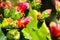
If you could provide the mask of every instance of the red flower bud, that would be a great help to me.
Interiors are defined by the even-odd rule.
[[[16,25],[20,28],[25,28],[27,24],[31,21],[31,17],[24,18],[24,17],[21,19],[17,20]]]
[[[49,14],[51,14],[52,9],[48,9],[46,10],[45,11]]]

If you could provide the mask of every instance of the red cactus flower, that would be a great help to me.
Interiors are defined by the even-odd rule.
[[[60,26],[57,26],[59,25],[54,22],[51,22],[50,25],[50,32],[53,37],[59,37],[60,35],[60,27],[59,29]]]
[[[17,20],[16,25],[20,28],[25,28],[27,24],[31,21],[31,17],[24,18],[24,17],[21,19]]]
[[[18,12],[23,13],[27,10],[28,6],[27,3],[19,3],[17,10]]]

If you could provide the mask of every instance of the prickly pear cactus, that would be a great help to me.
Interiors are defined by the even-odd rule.
[[[50,3],[53,5],[56,5],[53,7],[57,10],[53,10],[50,8],[46,9],[42,8],[42,4],[43,6],[42,1],[44,0],[0,0],[0,40],[60,40],[60,1],[58,0],[54,0]],[[42,12],[41,8],[44,9]],[[52,12],[54,11],[57,13]],[[55,4],[52,3],[53,1],[54,3]],[[48,3],[47,1],[47,3],[46,6]]]

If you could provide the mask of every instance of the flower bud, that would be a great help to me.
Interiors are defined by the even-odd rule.
[[[45,10],[50,16],[52,9],[48,9],[46,10]]]
[[[60,15],[60,1],[59,0],[55,0],[55,7],[57,11],[58,15]]]
[[[19,40],[20,38],[20,32],[16,29],[11,29],[13,30],[9,30],[7,33],[7,39],[10,40]]]
[[[40,13],[38,13],[37,17],[39,20],[42,19],[42,14]]]
[[[2,23],[2,28],[12,28],[12,26],[13,20],[10,18],[5,18]]]
[[[31,4],[32,8],[39,11],[41,6],[41,3],[37,2],[34,2],[34,0]]]
[[[42,19],[48,18],[50,15],[52,10],[50,9],[46,9],[46,10],[42,12]]]
[[[58,0],[54,0],[55,2],[55,8],[58,9],[56,8],[60,7],[60,1]]]

